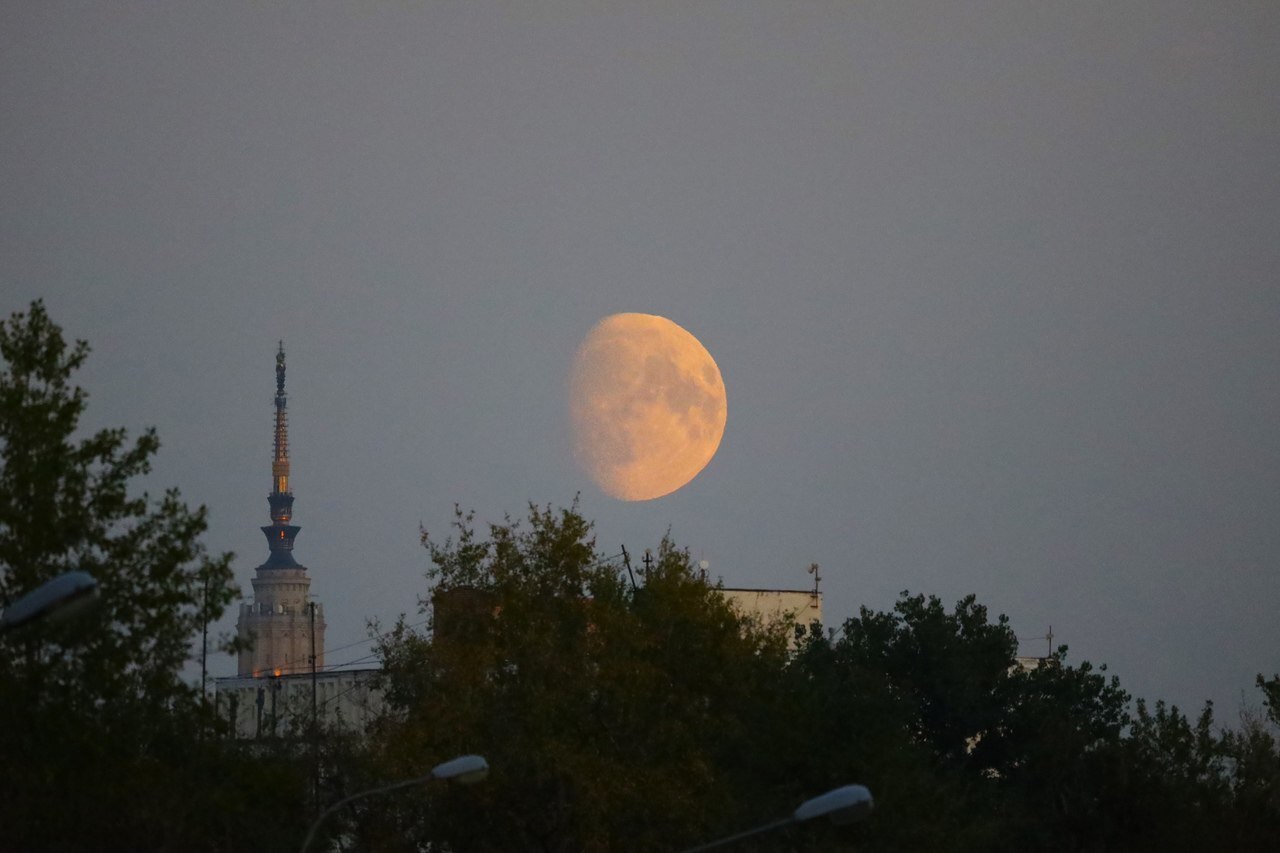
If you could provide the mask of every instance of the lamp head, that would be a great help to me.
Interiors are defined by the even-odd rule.
[[[490,770],[486,759],[478,755],[463,755],[440,764],[432,769],[431,776],[440,780],[451,780],[463,784],[472,784],[485,780]]]
[[[42,619],[61,621],[86,608],[96,600],[99,592],[97,580],[87,572],[77,570],[66,572],[50,580],[13,602],[0,616],[0,631],[15,628],[23,624]]]
[[[793,819],[797,822],[801,822],[825,815],[830,817],[833,824],[842,825],[861,820],[869,814],[873,806],[873,798],[867,786],[854,784],[835,789],[805,802],[799,806],[793,814]]]

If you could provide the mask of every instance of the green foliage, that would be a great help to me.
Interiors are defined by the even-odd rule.
[[[1280,725],[1280,675],[1273,675],[1271,679],[1266,679],[1263,675],[1259,674],[1256,679],[1256,684],[1264,695],[1264,704],[1267,710],[1267,716],[1273,724]]]
[[[1256,714],[1243,713],[1239,729],[1224,731],[1221,741],[1221,750],[1227,770],[1227,781],[1230,786],[1228,819],[1222,827],[1220,837],[1235,849],[1267,849],[1280,835],[1280,740],[1276,735],[1274,716],[1270,721],[1259,718]],[[1268,693],[1269,709],[1275,709],[1274,701]]]
[[[859,617],[846,622],[839,647],[853,668],[879,676],[896,699],[909,733],[942,763],[968,763],[971,743],[990,729],[1001,713],[1001,690],[1013,665],[1017,642],[1003,615],[992,625],[985,610],[972,595],[958,602],[952,613],[947,613],[937,597],[911,596],[905,591],[891,613],[873,613],[863,607]]]
[[[67,625],[32,624],[0,636],[0,820],[7,849],[207,849],[236,834],[227,822],[240,813],[295,802],[286,784],[255,784],[275,771],[259,771],[207,732],[199,692],[183,682],[180,673],[203,621],[216,619],[236,595],[227,555],[209,557],[199,539],[207,524],[204,508],[190,510],[172,489],[156,500],[130,492],[131,480],[146,474],[159,441],[150,429],[130,443],[123,429],[104,429],[85,436],[80,426],[88,395],[71,380],[89,354],[83,340],[69,346],[39,301],[0,326],[0,607],[67,569],[87,570],[100,582],[100,600],[94,609]],[[223,849],[254,849],[258,841],[238,836]],[[252,804],[239,792],[254,789],[277,792]]]
[[[830,636],[814,625],[794,653],[785,653],[786,625],[763,630],[744,621],[691,569],[687,555],[665,541],[656,566],[636,589],[593,548],[590,525],[575,511],[532,507],[527,526],[507,519],[481,536],[460,512],[454,536],[442,544],[423,538],[431,554],[433,632],[417,634],[399,625],[382,646],[392,713],[379,728],[369,779],[408,777],[455,753],[480,752],[494,764],[490,783],[473,791],[438,790],[423,798],[369,806],[354,813],[356,835],[373,848],[445,843],[458,850],[667,850],[760,824],[815,794],[857,780],[873,789],[878,807],[866,824],[844,827],[817,824],[738,846],[743,850],[1140,850],[1200,848],[1219,827],[1246,848],[1277,825],[1277,743],[1257,724],[1239,733],[1216,730],[1210,707],[1193,723],[1161,702],[1130,715],[1130,697],[1102,667],[1068,664],[1065,646],[1030,669],[1017,664],[1015,639],[1004,616],[993,620],[971,595],[947,610],[937,598],[905,593],[889,613],[864,609]]]
[[[130,481],[147,473],[159,443],[152,429],[130,444],[123,429],[105,429],[76,440],[88,395],[70,379],[87,357],[88,345],[80,340],[70,347],[38,301],[25,313],[15,313],[0,329],[0,353],[6,365],[0,376],[0,603],[6,603],[63,571],[82,568],[100,581],[101,599],[95,611],[72,628],[48,632],[36,626],[11,641],[7,674],[28,681],[41,697],[89,705],[143,698],[165,703],[190,694],[178,678],[192,638],[206,618],[215,619],[236,596],[227,554],[210,559],[199,539],[206,526],[205,508],[190,510],[172,489],[156,501],[129,492]]]
[[[384,721],[378,740],[385,754],[387,778],[412,776],[445,757],[465,752],[485,753],[495,770],[485,786],[465,793],[438,791],[427,811],[399,819],[421,844],[438,836],[462,848],[525,850],[660,850],[683,838],[691,843],[749,810],[730,796],[747,788],[729,778],[750,761],[741,748],[750,738],[751,716],[742,712],[777,697],[785,646],[781,631],[770,633],[747,625],[695,571],[687,554],[664,541],[642,587],[636,588],[595,550],[590,524],[572,508],[558,511],[532,506],[527,525],[510,520],[491,526],[484,542],[474,533],[471,516],[459,514],[454,537],[442,545],[427,539],[433,562],[433,634],[416,634],[399,625],[382,647],[394,716]]]
[[[831,639],[812,634],[788,670],[810,740],[806,763],[822,771],[807,787],[819,789],[855,779],[869,785],[877,797],[877,813],[867,826],[845,831],[843,843],[857,843],[857,849],[997,849],[1003,826],[990,802],[997,794],[982,747],[1000,722],[1008,694],[1017,641],[1002,616],[993,623],[972,596],[961,599],[949,613],[938,599],[904,593],[890,613],[863,609]],[[827,836],[822,849],[845,849]],[[920,819],[920,803],[929,802],[928,818]]]

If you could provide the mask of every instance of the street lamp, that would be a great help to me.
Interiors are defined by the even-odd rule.
[[[99,591],[97,579],[85,571],[76,570],[66,572],[48,581],[16,600],[0,614],[0,634],[38,620],[48,618],[54,621],[61,621],[84,609],[96,599]]]
[[[854,784],[838,788],[804,802],[789,816],[737,834],[686,850],[684,853],[696,853],[729,844],[745,838],[823,816],[829,816],[833,824],[842,825],[861,820],[871,811],[874,799],[866,786]]]
[[[300,853],[305,853],[318,828],[325,818],[342,807],[356,800],[386,793],[435,780],[449,780],[468,785],[481,781],[487,777],[489,769],[486,759],[478,755],[463,755],[437,765],[428,773],[422,776],[394,783],[357,793],[341,800],[325,809],[312,824],[300,849]]]

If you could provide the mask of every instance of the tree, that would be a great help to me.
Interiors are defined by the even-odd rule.
[[[1275,733],[1275,723],[1262,719],[1256,713],[1242,713],[1240,729],[1223,732],[1221,751],[1229,772],[1231,815],[1219,837],[1235,849],[1266,849],[1280,834],[1280,744]]]
[[[974,748],[992,734],[999,721],[1016,650],[1016,640],[1003,616],[990,622],[986,609],[971,596],[961,599],[949,613],[938,598],[903,592],[891,612],[876,612],[864,607],[828,638],[812,632],[789,669],[790,686],[801,699],[802,726],[822,750],[805,752],[810,787],[855,780],[868,784],[877,798],[877,812],[865,827],[843,833],[845,840],[824,836],[825,849],[844,849],[836,844],[853,842],[860,849],[998,849],[1000,824],[989,801],[995,790],[984,755]]]
[[[1267,717],[1274,725],[1280,725],[1280,675],[1274,675],[1268,680],[1261,673],[1256,676],[1256,685],[1263,693]]]
[[[590,524],[573,507],[559,511],[531,506],[527,524],[510,520],[491,526],[485,541],[476,535],[471,516],[459,514],[453,537],[441,545],[428,538],[434,587],[422,606],[431,614],[432,632],[416,633],[400,623],[382,644],[391,714],[377,732],[385,778],[406,778],[455,753],[476,752],[487,755],[494,769],[486,785],[465,792],[438,790],[425,807],[388,804],[379,820],[364,819],[363,825],[393,825],[410,839],[408,846],[443,842],[457,850],[662,850],[751,824],[765,798],[784,804],[796,801],[791,781],[761,776],[751,764],[750,744],[764,739],[753,727],[779,695],[785,648],[783,633],[756,628],[742,620],[692,567],[688,554],[664,540],[655,563],[638,587],[595,550]]]
[[[785,625],[766,630],[743,621],[692,568],[687,554],[664,541],[657,566],[635,585],[593,547],[590,524],[575,511],[531,507],[528,522],[505,521],[478,535],[471,516],[459,514],[453,536],[443,544],[424,538],[432,559],[428,632],[414,632],[401,621],[382,643],[390,712],[375,731],[373,751],[345,792],[412,775],[451,755],[474,751],[488,756],[495,770],[482,790],[435,790],[349,812],[347,834],[374,849],[407,850],[436,845],[462,851],[664,850],[733,833],[784,813],[807,797],[853,781],[869,785],[878,803],[870,821],[854,827],[815,826],[739,846],[749,850],[1118,850],[1199,849],[1218,836],[1243,849],[1265,845],[1279,828],[1276,740],[1259,720],[1237,732],[1216,730],[1208,707],[1193,724],[1175,708],[1139,702],[1132,717],[1129,696],[1103,666],[1068,663],[1066,646],[1028,670],[1016,663],[1016,640],[1004,616],[994,618],[970,595],[949,610],[936,598],[904,593],[889,613],[865,609],[828,636],[816,625],[793,654],[785,652]]]
[[[204,802],[222,795],[209,780],[230,777],[250,785],[236,756],[204,734],[199,691],[184,683],[180,673],[203,621],[216,619],[236,595],[227,555],[209,556],[199,538],[206,528],[206,510],[188,508],[174,489],[156,499],[130,492],[131,481],[147,472],[160,443],[152,429],[130,442],[124,429],[103,429],[85,436],[80,426],[88,395],[72,381],[90,351],[84,340],[68,345],[39,300],[0,327],[0,607],[66,569],[83,569],[98,579],[101,595],[96,608],[69,626],[30,625],[0,637],[0,825],[5,826],[5,845],[17,849],[173,849],[207,843],[226,816],[210,812]]]
[[[901,700],[911,734],[940,761],[953,764],[973,761],[973,743],[991,729],[1000,714],[1000,689],[1011,673],[1018,643],[1003,614],[992,625],[983,606],[971,595],[959,601],[948,614],[938,598],[903,593],[891,613],[874,613],[863,607],[859,617],[845,622],[841,645],[852,667],[878,673]]]
[[[238,593],[229,566],[230,555],[209,558],[199,538],[206,526],[206,509],[190,510],[171,489],[157,501],[129,494],[130,481],[148,472],[159,442],[152,428],[130,444],[124,429],[104,429],[86,438],[75,440],[88,395],[70,379],[87,357],[89,346],[82,340],[69,347],[39,301],[26,314],[15,313],[0,330],[0,353],[6,365],[0,383],[0,601],[7,602],[62,571],[74,568],[90,572],[101,584],[101,603],[87,624],[76,626],[76,636],[29,631],[19,666],[24,677],[38,681],[45,691],[58,691],[60,701],[102,703],[141,697],[163,702],[190,694],[178,675],[190,652],[190,641],[205,619],[217,618]]]
[[[1129,698],[1115,677],[1107,678],[1105,665],[1097,669],[1087,660],[1074,667],[1066,662],[1067,648],[1063,646],[1032,670],[1012,670],[1002,692],[1000,716],[990,733],[975,747],[996,784],[1005,821],[1005,838],[1008,849],[1089,850],[1092,843],[1114,832],[1112,804],[1119,798],[1117,777],[1124,762],[1119,749],[1130,719],[1127,710]]]

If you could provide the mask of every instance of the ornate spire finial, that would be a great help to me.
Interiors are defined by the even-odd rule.
[[[285,369],[285,354],[282,339],[279,343],[279,349],[276,358],[277,396],[277,407],[282,406],[281,399],[284,395]]]
[[[289,494],[289,466],[286,399],[284,387],[286,370],[284,349],[282,340],[276,358],[276,380],[277,390],[275,400],[276,417],[275,422],[273,463],[272,467],[273,487],[272,494]],[[273,511],[273,520],[277,520]]]
[[[293,500],[289,485],[290,469],[288,442],[287,399],[285,392],[285,376],[286,368],[283,341],[280,341],[276,359],[276,386],[274,443],[272,463],[272,491],[268,496],[272,525],[262,528],[268,540],[272,556],[264,566],[279,568],[296,566],[291,554],[294,538],[299,530],[297,526],[290,525]]]

